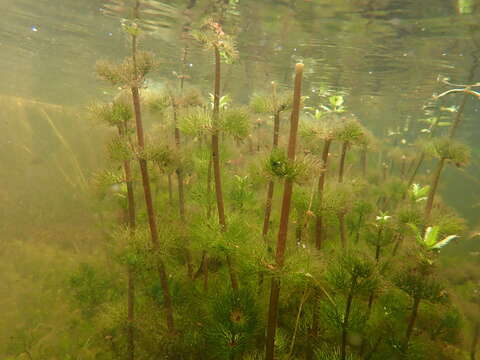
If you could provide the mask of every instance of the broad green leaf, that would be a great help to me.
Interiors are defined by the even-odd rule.
[[[459,238],[459,236],[457,235],[452,235],[448,236],[434,245],[433,244],[432,249],[440,249],[447,245],[448,243],[457,238]]]
[[[329,101],[332,106],[337,107],[341,106],[343,104],[344,100],[343,96],[331,96],[330,98],[329,96]]]
[[[446,127],[451,125],[451,122],[447,122],[441,121],[443,122],[439,122],[438,121],[437,126],[442,127]]]
[[[428,227],[425,232],[424,238],[424,242],[429,248],[433,246],[437,241],[439,232],[439,228],[438,226],[434,226],[432,227]]]

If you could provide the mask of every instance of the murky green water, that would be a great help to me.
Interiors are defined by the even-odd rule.
[[[19,318],[37,328],[48,318],[48,306],[40,295],[45,291],[46,299],[55,298],[51,292],[64,285],[49,277],[46,285],[31,290],[33,299],[23,287],[32,285],[20,275],[52,263],[59,269],[74,269],[76,253],[86,261],[99,257],[106,268],[111,263],[95,245],[102,231],[90,224],[97,219],[90,182],[91,174],[105,165],[104,143],[108,131],[88,118],[85,109],[94,100],[110,100],[118,91],[99,80],[94,66],[98,59],[118,60],[129,54],[129,44],[121,28],[121,20],[131,18],[131,2],[119,0],[0,0],[0,182],[0,260],[2,256],[2,243],[25,241],[31,245],[5,246],[4,256],[27,261],[6,265],[4,285],[0,287],[0,298],[8,293],[0,303],[10,312],[3,317],[9,328],[0,332],[0,351],[7,351],[7,339]],[[277,81],[281,90],[291,90],[294,63],[305,63],[304,93],[309,106],[322,102],[331,95],[343,95],[347,108],[383,142],[412,144],[425,125],[417,120],[440,114],[440,107],[460,106],[464,94],[447,96],[434,103],[432,96],[451,88],[438,81],[439,77],[447,77],[455,84],[472,84],[480,80],[480,2],[476,0],[235,0],[226,15],[226,28],[235,34],[239,58],[235,63],[223,67],[222,90],[240,104],[247,104],[252,94],[270,92],[270,81]],[[211,10],[211,2],[206,0],[163,1],[143,0],[141,48],[155,53],[161,65],[148,79],[149,88],[164,88],[178,83],[176,75],[182,73],[188,76],[186,83],[198,87],[206,95],[213,90],[213,56],[188,37],[189,33]],[[449,167],[443,175],[439,190],[442,197],[467,220],[470,231],[477,231],[480,224],[480,99],[471,95],[466,102],[463,121],[457,137],[472,148],[472,159],[466,168]],[[466,256],[479,249],[478,238],[463,241],[449,252]],[[59,254],[44,247],[37,253],[32,244],[37,240],[60,247]],[[434,171],[435,162],[427,162],[422,169],[428,173]],[[24,320],[22,313],[24,307],[37,307],[38,311],[28,310]],[[444,119],[454,118],[455,114],[442,111]],[[25,359],[25,354],[7,359]]]

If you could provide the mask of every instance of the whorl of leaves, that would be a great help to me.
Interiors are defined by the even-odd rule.
[[[129,121],[132,117],[132,111],[131,106],[124,101],[119,100],[109,103],[95,103],[89,106],[88,110],[91,117],[107,124],[110,126],[120,126],[125,123]]]
[[[253,112],[263,114],[281,112],[286,110],[290,108],[292,103],[293,99],[291,95],[286,93],[282,93],[274,99],[272,95],[268,96],[256,94],[251,97],[249,105]]]
[[[171,99],[169,95],[165,93],[150,93],[149,91],[148,96],[145,97],[144,101],[147,108],[151,111],[155,113],[163,113],[171,104]]]
[[[204,107],[194,107],[189,109],[183,113],[179,120],[179,127],[182,132],[188,135],[197,137],[209,133],[213,130],[213,119],[211,111]]]
[[[211,322],[205,332],[208,348],[212,350],[219,359],[241,358],[244,353],[255,348],[255,342],[258,331],[259,317],[257,306],[253,298],[248,291],[242,291],[238,294],[226,293],[216,296],[211,306],[211,312],[209,318]]]
[[[114,136],[107,145],[107,150],[108,156],[112,161],[119,162],[123,162],[128,160],[132,160],[134,157],[134,153],[132,149],[131,145],[128,140],[125,136]]]
[[[433,303],[446,303],[448,300],[448,296],[443,286],[433,275],[431,262],[426,259],[421,259],[416,266],[410,266],[400,270],[393,278],[393,283],[411,297],[422,300],[426,300]]]
[[[358,295],[365,295],[376,289],[380,283],[375,264],[369,257],[361,253],[352,251],[346,254],[342,254],[333,260],[328,268],[325,276],[327,282],[334,292],[343,293],[350,293],[355,296]]]
[[[289,161],[287,156],[283,150],[277,149],[270,154],[265,163],[265,170],[268,177],[275,178],[287,178],[295,180],[300,179],[305,172],[304,164],[298,161],[293,162]]]
[[[363,127],[355,117],[341,117],[341,123],[338,127],[336,131],[335,138],[340,141],[345,142],[356,145],[365,145],[366,141],[365,129]]]
[[[229,108],[221,112],[220,119],[219,130],[222,131],[236,139],[243,139],[248,136],[250,128],[249,115],[247,109],[243,108]]]
[[[470,159],[470,150],[468,146],[464,144],[446,137],[441,137],[435,139],[428,143],[426,150],[432,156],[442,159],[442,158],[450,161],[454,163],[459,167],[467,165]]]
[[[344,214],[353,209],[360,190],[359,184],[343,183],[339,183],[327,189],[323,198],[320,211],[324,211],[329,212],[340,214]]]
[[[223,59],[228,63],[230,63],[238,57],[238,52],[233,38],[225,33],[219,23],[211,19],[207,19],[200,28],[199,30],[193,30],[191,33],[192,37],[200,43],[207,49],[218,48],[219,51]]]
[[[143,158],[149,161],[152,161],[162,168],[166,172],[168,173],[176,169],[180,160],[178,152],[171,146],[167,144],[160,144],[151,144],[146,147],[141,155]]]
[[[96,63],[96,70],[99,77],[114,86],[129,87],[140,87],[143,85],[146,75],[156,67],[156,63],[151,52],[138,51],[136,58],[136,72],[135,70],[132,58],[128,56],[121,64],[115,64],[105,60],[101,60]]]

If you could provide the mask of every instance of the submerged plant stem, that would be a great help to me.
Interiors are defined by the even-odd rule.
[[[425,211],[425,216],[428,218],[431,212],[433,205],[435,195],[438,187],[440,176],[444,167],[446,160],[445,158],[441,158],[438,162],[436,170],[433,177],[431,188],[429,192],[426,204]]]
[[[408,323],[404,345],[404,351],[407,351],[415,323],[417,318],[419,306],[420,304],[420,298],[416,297],[417,298],[414,298],[412,310]]]
[[[218,125],[220,113],[220,91],[221,69],[221,59],[219,47],[214,45],[215,65],[214,101],[213,113],[214,128],[211,139],[211,148],[215,189],[219,224],[222,232],[226,232],[226,221],[222,188],[219,146],[219,134]],[[232,289],[236,294],[239,290],[238,277],[234,268],[233,261],[230,255],[227,255],[227,263],[229,271]]]
[[[332,139],[325,139],[322,154],[322,167],[318,182],[317,193],[317,202],[318,206],[316,218],[315,235],[315,245],[317,249],[321,249],[322,245],[323,227],[323,216],[321,212],[325,182],[328,164],[329,155],[329,151]]]
[[[287,236],[293,185],[293,179],[286,177],[284,184],[284,189],[276,251],[276,266],[282,269],[284,262]],[[274,276],[271,283],[271,286],[266,339],[266,351],[265,360],[274,360],[274,346],[277,323],[278,309],[280,289],[280,280]],[[287,156],[289,161],[293,163],[295,160],[296,146],[299,118],[299,114],[301,99],[301,90],[303,70],[303,64],[296,64],[295,73],[296,71],[290,131]]]
[[[152,244],[155,255],[158,256],[159,248],[158,232],[151,191],[147,162],[144,158],[140,157],[138,159],[140,167],[145,200]],[[161,259],[157,259],[157,268],[162,286],[167,326],[170,333],[175,333],[173,314],[173,309],[165,267]],[[140,150],[144,150],[145,144],[140,99],[139,90],[138,86],[134,85],[131,89],[135,120],[138,146]],[[137,41],[137,37],[132,35],[132,53],[133,67],[136,78],[138,72],[136,63]],[[135,11],[138,15],[138,9],[141,1],[137,0]]]
[[[267,192],[267,196],[265,208],[264,220],[262,234],[264,239],[268,233],[269,229],[270,219],[272,207],[272,203],[274,191],[274,182],[272,178],[269,182]],[[274,117],[273,142],[272,150],[277,149],[278,145],[279,138],[280,124],[280,111],[276,107],[276,85],[277,84],[273,83],[273,101],[275,110]]]
[[[344,175],[345,161],[346,155],[348,148],[348,142],[344,141],[342,145],[340,161],[339,170],[338,182],[341,183],[343,182]]]

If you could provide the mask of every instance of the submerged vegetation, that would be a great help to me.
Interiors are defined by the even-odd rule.
[[[418,120],[419,125],[428,124],[417,135],[397,133],[385,138],[366,127],[361,117],[350,112],[347,95],[331,94],[313,99],[302,95],[302,84],[309,64],[295,63],[291,89],[279,89],[276,79],[250,96],[248,105],[240,105],[221,90],[223,69],[235,62],[240,53],[235,45],[235,27],[228,25],[228,11],[234,11],[236,2],[215,2],[210,16],[189,33],[188,46],[200,46],[211,60],[212,93],[195,88],[184,72],[179,74],[161,90],[148,88],[148,78],[163,65],[152,53],[139,50],[142,37],[142,0],[134,0],[132,20],[122,23],[130,54],[120,62],[97,61],[97,76],[119,92],[105,103],[93,98],[87,114],[110,136],[102,150],[108,160],[105,168],[92,174],[87,183],[84,171],[73,166],[82,177],[79,187],[93,199],[95,220],[104,237],[101,254],[94,253],[79,264],[51,256],[53,269],[63,268],[64,282],[43,290],[53,306],[60,306],[59,330],[44,329],[39,314],[28,315],[39,324],[32,329],[14,329],[6,351],[7,359],[190,359],[343,360],[366,359],[476,359],[480,332],[480,286],[477,268],[469,269],[464,276],[446,270],[443,249],[471,235],[463,219],[440,198],[439,190],[445,165],[468,166],[472,151],[456,137],[465,104],[451,113],[452,122],[433,118]],[[438,100],[454,92],[479,97],[469,84],[434,96]],[[33,249],[6,248],[7,256],[20,259]],[[41,331],[59,339],[48,343]],[[424,164],[435,167],[431,172],[421,171]],[[179,67],[186,72],[184,56]],[[54,295],[55,288],[61,295],[61,302]]]

